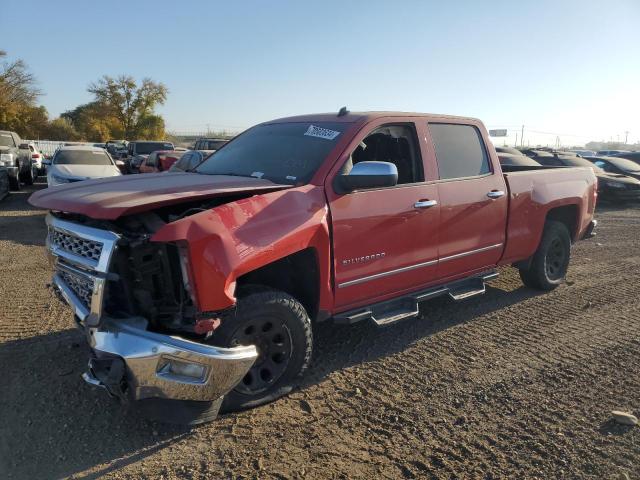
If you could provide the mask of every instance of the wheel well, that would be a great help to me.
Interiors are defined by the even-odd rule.
[[[578,207],[575,205],[567,205],[561,207],[553,208],[547,213],[546,220],[554,220],[563,223],[569,231],[571,239],[574,240],[577,233],[577,229]]]
[[[260,285],[283,291],[297,299],[305,308],[312,319],[316,317],[318,311],[319,297],[319,273],[317,255],[313,249],[308,248],[247,273],[238,278],[236,291],[240,291],[244,287],[251,285]]]

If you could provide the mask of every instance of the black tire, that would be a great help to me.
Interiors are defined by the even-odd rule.
[[[10,190],[17,191],[21,190],[21,185],[19,175],[16,177],[9,177],[9,182]]]
[[[563,223],[556,221],[547,221],[544,229],[542,238],[529,266],[527,269],[520,269],[520,276],[524,284],[531,288],[546,291],[552,290],[564,282],[570,259],[571,241],[570,235],[567,228]]]
[[[311,321],[304,307],[293,297],[283,292],[254,286],[239,297],[235,319],[229,319],[216,329],[207,342],[213,345],[231,347],[239,345],[257,345],[259,357],[245,377],[236,387],[225,396],[221,408],[222,413],[247,409],[267,403],[289,393],[292,389],[296,380],[308,366],[312,357],[313,341]]]
[[[33,185],[35,178],[34,174],[34,170],[35,169],[31,168],[28,173],[29,174],[25,175],[24,182],[27,186]]]

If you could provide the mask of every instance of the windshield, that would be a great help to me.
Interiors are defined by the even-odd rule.
[[[113,165],[109,156],[103,151],[81,150],[61,150],[56,153],[52,163],[55,165]]]
[[[155,151],[160,150],[173,150],[174,147],[172,143],[158,142],[152,142],[146,143],[135,143],[135,154],[149,154]]]
[[[10,134],[0,133],[0,146],[8,146],[13,147],[14,143],[11,135]]]
[[[213,154],[197,168],[196,172],[206,174],[227,174],[269,179],[275,183],[292,184],[303,184],[308,182],[338,141],[342,132],[347,126],[343,123],[317,122],[315,124],[303,123],[281,123],[262,125],[252,128]]]

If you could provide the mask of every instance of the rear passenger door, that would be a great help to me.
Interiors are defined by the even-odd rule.
[[[460,123],[429,123],[429,130],[435,153],[439,176],[438,184],[438,194],[441,207],[440,213],[438,277],[442,280],[458,277],[495,266],[500,259],[504,245],[508,203],[505,180],[495,160],[491,158],[477,125]]]

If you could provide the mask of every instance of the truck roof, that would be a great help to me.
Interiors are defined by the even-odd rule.
[[[462,120],[474,122],[479,122],[477,118],[450,115],[425,113],[390,111],[370,111],[366,112],[348,112],[340,117],[336,112],[311,114],[297,116],[285,117],[265,122],[263,122],[268,124],[275,123],[302,122],[327,122],[346,123],[367,122],[378,118],[391,117],[422,117],[439,120]]]

